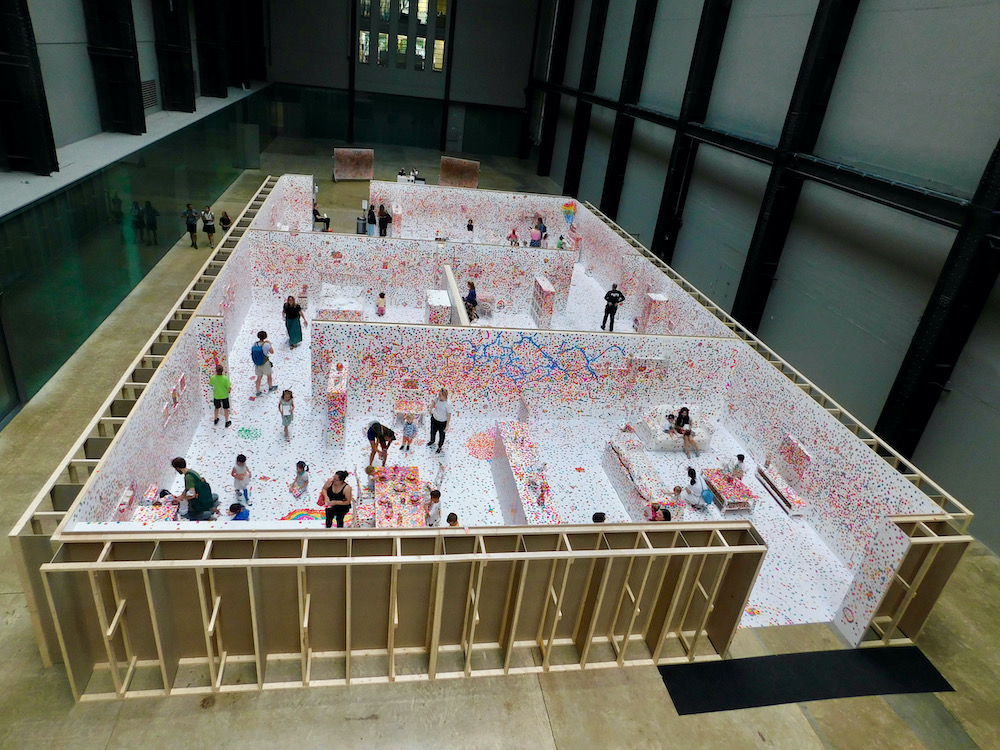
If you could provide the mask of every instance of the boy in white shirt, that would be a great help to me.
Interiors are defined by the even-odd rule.
[[[243,453],[236,456],[236,463],[231,471],[231,475],[234,480],[234,487],[236,496],[246,505],[250,506],[249,493],[249,484],[252,477],[251,473],[246,464],[247,458]]]
[[[426,525],[429,527],[436,527],[440,525],[441,516],[440,491],[435,489],[430,491],[430,501],[427,508],[427,520]]]

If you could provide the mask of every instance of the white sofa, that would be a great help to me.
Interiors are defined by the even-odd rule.
[[[662,506],[669,506],[672,521],[682,520],[687,507],[686,502],[676,500],[647,457],[640,441],[630,434],[611,439],[602,457],[602,465],[609,480],[632,519],[637,522],[651,520],[650,504],[655,502]]]
[[[641,439],[646,449],[653,451],[681,451],[685,447],[681,435],[669,435],[662,430],[668,414],[676,414],[680,407],[666,404],[657,406],[640,420],[633,423],[633,427],[636,433]],[[707,450],[711,442],[714,432],[711,422],[710,415],[705,415],[696,407],[688,407],[694,417],[691,423],[692,437],[702,450]]]

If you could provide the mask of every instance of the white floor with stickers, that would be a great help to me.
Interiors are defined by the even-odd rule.
[[[252,475],[250,515],[255,528],[287,528],[289,522],[313,528],[324,528],[323,512],[316,502],[322,485],[337,469],[351,471],[350,484],[363,483],[370,448],[365,433],[372,419],[394,425],[400,437],[403,431],[391,413],[349,417],[345,450],[330,450],[322,437],[323,419],[311,397],[308,326],[301,347],[289,348],[278,298],[271,303],[254,303],[233,351],[249,353],[245,358],[231,357],[231,428],[213,424],[211,404],[206,404],[204,416],[185,458],[190,466],[203,473],[226,507],[235,499],[231,474],[237,454],[245,454]],[[754,477],[753,459],[749,455],[746,482],[760,499],[752,513],[729,513],[726,518],[750,518],[770,547],[742,622],[748,626],[830,621],[851,582],[851,574],[802,518],[788,517]],[[443,466],[442,517],[454,511],[463,527],[504,523],[490,466],[496,422],[514,419],[511,413],[464,415],[458,395],[442,453],[426,446],[430,423],[425,415],[410,451],[401,451],[398,442],[390,447],[387,465],[416,466],[422,481],[435,479]],[[600,465],[608,440],[622,427],[613,419],[582,418],[574,420],[539,420],[532,427],[552,490],[552,498],[563,522],[589,523],[594,512],[605,512],[608,522],[631,520]],[[647,452],[647,456],[667,485],[683,484],[688,464],[700,470],[718,467],[744,449],[721,427],[699,457],[686,458],[682,452]],[[249,351],[258,331],[266,330],[277,351],[272,358],[276,391],[255,397],[255,378]],[[292,389],[296,408],[288,442],[284,439],[277,405],[282,390]],[[310,466],[310,489],[297,499],[288,490],[300,459]],[[570,297],[592,305],[595,285],[578,267],[575,279],[585,290]],[[689,510],[684,520],[721,520],[722,513],[711,505],[704,511]],[[388,308],[386,322],[405,322],[416,310]],[[223,520],[202,527],[243,523]],[[178,521],[175,528],[191,528],[191,522]],[[583,302],[577,322],[583,327]],[[173,489],[182,489],[179,476]]]

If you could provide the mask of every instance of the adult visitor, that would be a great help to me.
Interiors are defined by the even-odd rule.
[[[467,284],[468,288],[468,294],[462,298],[464,303],[467,314],[471,322],[479,317],[476,310],[478,303],[476,290],[474,282],[468,280]]]
[[[375,234],[375,228],[377,221],[374,207],[370,205],[368,209],[367,218],[367,226],[368,236],[373,237]]]
[[[336,472],[324,485],[321,495],[325,510],[325,528],[331,528],[335,519],[337,528],[343,528],[345,516],[352,506],[352,489],[346,481],[349,475],[347,471],[341,470]]]
[[[437,396],[431,403],[429,407],[430,419],[430,439],[426,446],[432,447],[437,436],[439,444],[435,453],[441,453],[450,421],[450,406],[448,390],[442,387]]]
[[[227,233],[231,227],[233,222],[230,216],[229,218],[228,212],[224,211],[219,221],[223,234]]]
[[[380,204],[377,220],[379,231],[379,236],[383,237],[387,236],[387,228],[392,221],[392,217],[386,210],[384,204]]]
[[[206,205],[202,213],[203,231],[208,236],[208,243],[210,248],[214,246],[215,222],[215,217],[209,206]]]
[[[376,421],[370,424],[367,431],[367,437],[370,443],[371,451],[368,464],[373,466],[375,456],[378,452],[382,460],[382,466],[386,465],[389,446],[395,441],[396,435],[392,429]]]
[[[283,306],[283,314],[291,348],[297,347],[302,341],[302,326],[307,326],[308,324],[301,306],[296,302],[295,297],[290,295],[287,299]]]
[[[145,224],[147,246],[158,244],[158,235],[157,237],[158,225],[157,218],[160,214],[153,206],[150,201],[146,201],[143,211],[143,215]]]
[[[541,247],[542,233],[539,226],[540,222],[538,222],[531,228],[529,236],[529,247]]]
[[[681,435],[683,440],[683,448],[686,456],[690,459],[690,451],[694,450],[696,457],[700,457],[700,447],[694,439],[693,429],[688,407],[682,407],[678,412],[674,424],[675,431]]]
[[[270,357],[274,350],[272,343],[268,340],[266,331],[259,331],[257,335],[258,341],[251,347],[251,357],[255,368],[256,380],[256,397],[262,396],[261,386],[262,379],[266,377],[269,392],[276,390],[277,386],[272,383],[272,366]]]
[[[143,210],[138,201],[133,201],[130,211],[133,232],[137,244],[142,244],[144,241],[145,220]]]
[[[190,236],[192,248],[197,248],[197,225],[200,214],[194,210],[192,204],[188,203],[185,210],[182,214],[186,224],[186,231]]]
[[[195,471],[187,467],[186,460],[181,457],[176,457],[171,462],[171,466],[184,477],[184,492],[177,497],[178,501],[188,501],[187,521],[212,521],[219,505],[218,495],[212,493],[210,485]]]
[[[704,481],[693,467],[688,467],[687,472],[688,481],[684,488],[684,493],[686,501],[695,509],[702,510],[706,507],[711,497],[711,493]]]
[[[322,223],[324,226],[324,231],[329,231],[330,221],[329,217],[320,214],[317,204],[315,202],[312,209],[313,215],[313,222],[314,228],[317,223]]]
[[[604,298],[606,303],[603,321],[602,319],[601,330],[605,330],[610,320],[610,331],[613,332],[614,328],[614,322],[618,307],[625,300],[625,296],[619,291],[616,283],[613,283],[611,289],[606,294]]]

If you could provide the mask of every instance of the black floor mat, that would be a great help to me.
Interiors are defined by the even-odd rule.
[[[676,709],[680,715],[693,714],[826,699],[872,695],[953,691],[952,687],[923,654],[913,646],[814,652],[658,667]]]

